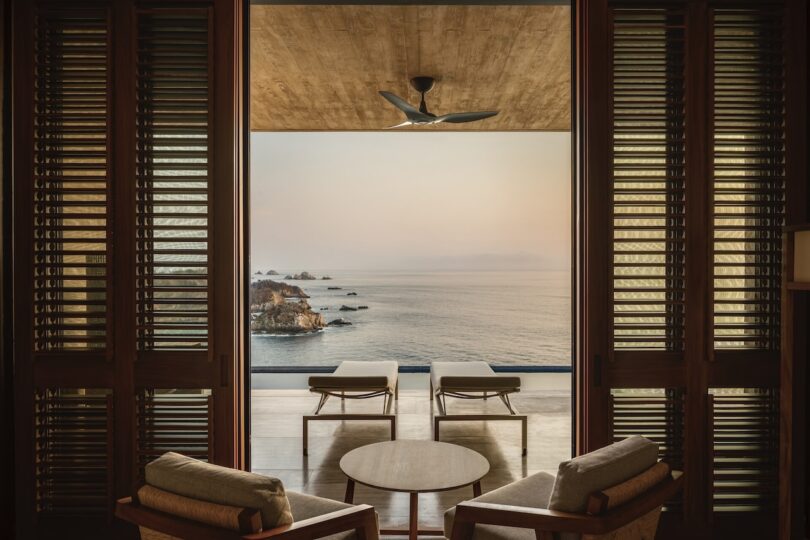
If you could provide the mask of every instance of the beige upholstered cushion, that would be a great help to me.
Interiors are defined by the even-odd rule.
[[[656,464],[639,474],[621,483],[590,495],[587,510],[588,514],[597,515],[617,507],[651,490],[671,475],[669,465],[664,462],[657,462]]]
[[[224,505],[256,509],[261,512],[263,528],[268,529],[292,523],[293,517],[282,482],[278,479],[213,465],[171,452],[146,465],[146,484],[183,496]]]
[[[296,522],[330,513],[336,511],[351,507],[353,505],[329,499],[300,493],[289,491],[287,494],[294,517],[295,515]],[[355,531],[348,531],[326,537],[322,540],[353,540],[357,538]]]
[[[641,473],[655,464],[658,456],[658,444],[639,436],[634,436],[595,451],[561,463],[548,505],[548,509],[580,513],[585,512],[589,495],[621,483]]]
[[[135,497],[141,506],[200,523],[243,533],[255,533],[262,531],[262,523],[259,511],[238,507],[218,504],[182,496],[148,485],[144,485],[138,491]]]
[[[313,389],[334,389],[351,391],[352,390],[360,391],[378,389],[387,389],[392,392],[395,390],[398,374],[398,363],[394,361],[342,361],[333,374],[313,376],[309,377],[309,386]]]
[[[521,382],[520,377],[510,376],[498,376],[485,361],[472,361],[470,362],[431,362],[431,379],[434,391],[442,390],[449,391],[498,391],[519,389]]]
[[[546,508],[550,494],[554,484],[554,478],[551,474],[541,472],[517,481],[477,497],[473,501],[537,508]],[[489,525],[476,525],[473,540],[537,540],[533,530]],[[445,536],[450,539],[455,513],[455,506],[445,513],[444,522]]]

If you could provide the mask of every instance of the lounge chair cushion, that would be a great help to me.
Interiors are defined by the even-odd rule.
[[[312,390],[325,389],[333,389],[349,391],[364,391],[387,388],[390,392],[394,392],[397,383],[398,365],[397,361],[342,361],[333,374],[313,376],[309,377],[309,385]]]
[[[500,391],[510,391],[519,390],[521,383],[520,377],[510,376],[498,376],[487,363],[482,361],[472,361],[470,362],[431,362],[431,379],[434,391],[462,391],[478,392],[489,391],[493,392]]]
[[[145,469],[145,479],[147,484],[172,493],[195,499],[226,505],[260,510],[263,528],[268,529],[293,522],[293,515],[282,482],[278,479],[210,464],[172,452],[168,452],[147,465]]]
[[[647,470],[658,461],[658,444],[640,436],[633,436],[595,451],[561,463],[558,472],[548,505],[548,509],[580,513],[585,512],[590,494],[615,486]]]
[[[548,473],[540,472],[477,497],[473,501],[537,508],[547,508],[548,501],[556,478]],[[473,540],[536,540],[535,532],[530,529],[524,529],[480,524],[475,527]],[[445,513],[444,518],[445,537],[450,538],[455,514],[455,506]]]
[[[288,491],[287,496],[289,500],[292,511],[296,521],[300,521],[319,516],[347,508],[352,507],[353,505],[326,498]],[[356,534],[353,530],[324,537],[322,540],[348,540],[357,538]]]

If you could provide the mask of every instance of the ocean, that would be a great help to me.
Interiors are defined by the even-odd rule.
[[[461,361],[482,360],[494,365],[571,365],[571,325],[570,274],[566,271],[509,271],[435,272],[322,271],[313,273],[317,276],[330,275],[332,280],[284,281],[281,276],[254,276],[254,279],[270,279],[300,286],[310,297],[309,302],[313,309],[322,313],[327,321],[343,318],[352,322],[351,326],[331,327],[315,333],[291,336],[255,335],[251,336],[251,363],[255,366],[336,366],[344,360],[396,360],[401,365],[426,365],[433,361]],[[343,304],[351,307],[368,306],[368,310],[338,311]]]

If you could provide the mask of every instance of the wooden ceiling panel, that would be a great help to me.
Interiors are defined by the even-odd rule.
[[[377,93],[386,89],[417,105],[419,96],[409,85],[409,78],[422,74],[437,77],[437,86],[427,96],[428,109],[437,114],[483,110],[500,110],[500,115],[480,122],[403,129],[514,131],[524,130],[563,131],[570,130],[570,7],[546,5],[490,6],[270,5],[251,6],[251,130],[256,131],[313,131],[376,130],[400,123],[404,117]]]

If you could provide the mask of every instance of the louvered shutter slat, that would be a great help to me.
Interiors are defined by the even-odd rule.
[[[613,151],[612,174],[612,321],[614,350],[654,350],[681,351],[683,346],[684,307],[684,148],[683,17],[682,13],[659,9],[640,10],[614,9],[613,14],[612,51],[612,87]]]

